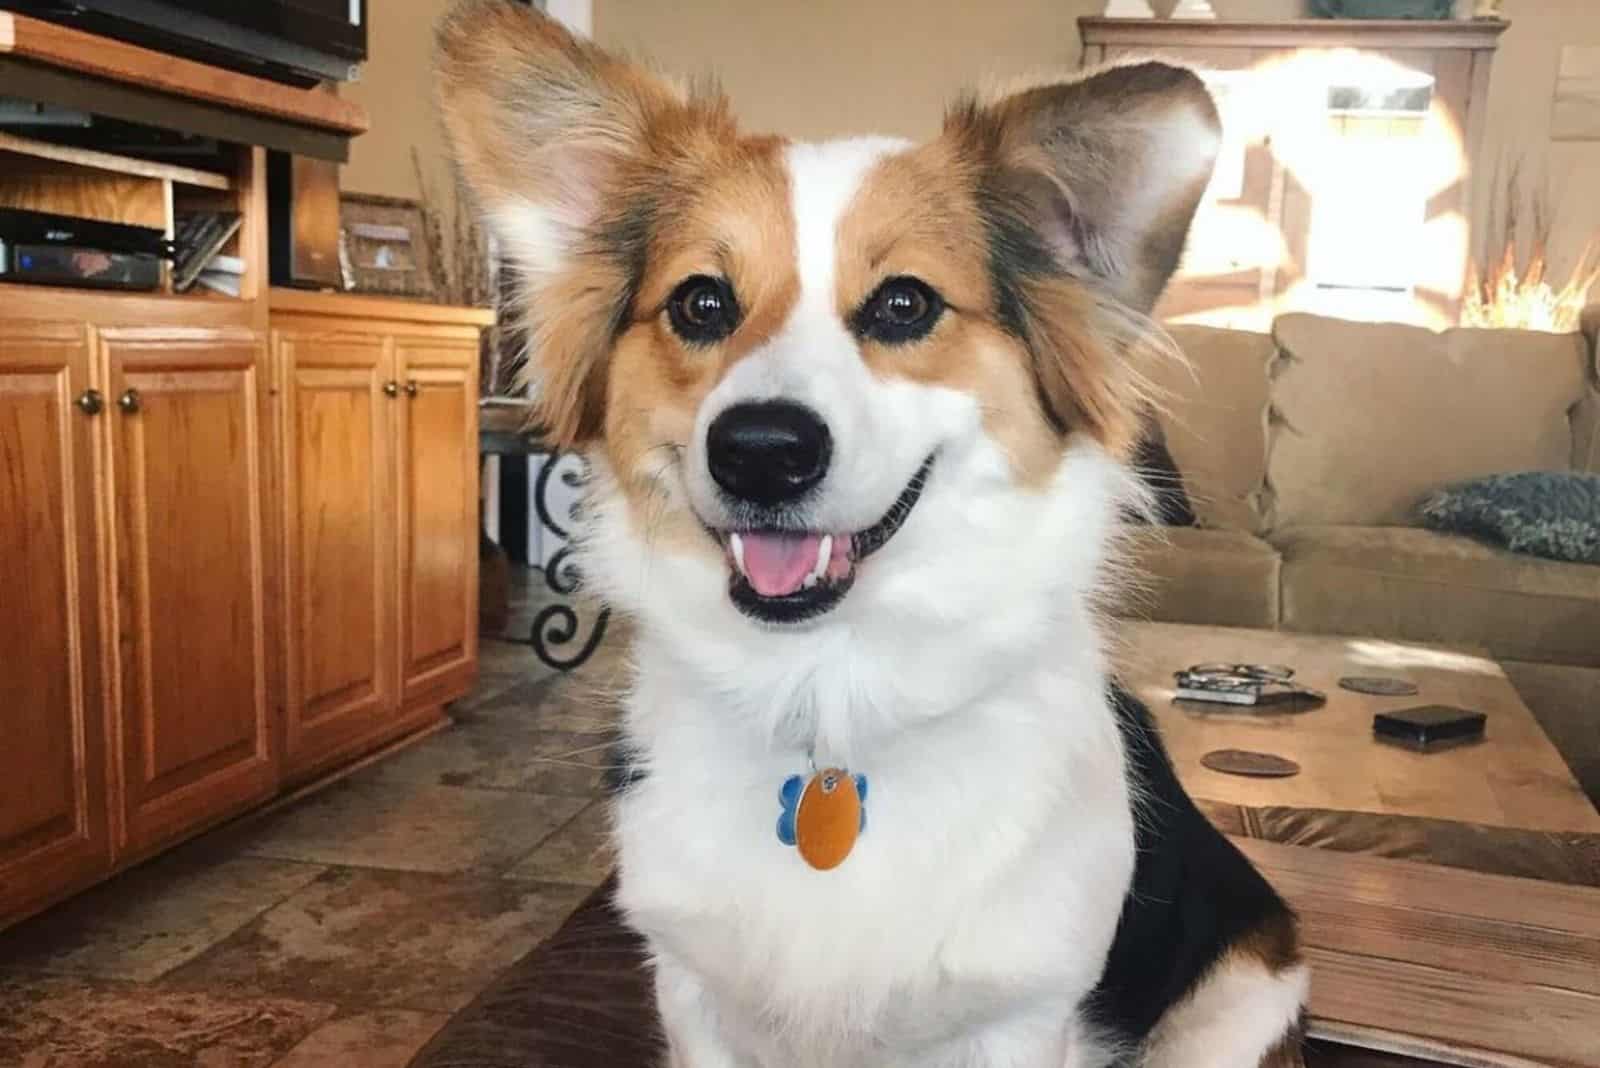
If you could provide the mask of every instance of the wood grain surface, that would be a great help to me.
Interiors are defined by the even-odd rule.
[[[1194,796],[1243,805],[1324,808],[1427,817],[1525,829],[1600,833],[1600,816],[1499,666],[1482,654],[1404,643],[1192,625],[1135,623],[1124,626],[1119,657],[1124,681],[1153,711],[1183,783]],[[1326,705],[1306,712],[1269,711],[1174,701],[1172,672],[1201,662],[1282,664],[1295,668],[1297,680],[1327,694]],[[1487,714],[1486,742],[1428,754],[1373,741],[1373,714],[1427,704],[1455,705]],[[1300,763],[1303,772],[1287,779],[1246,779],[1213,771],[1200,764],[1204,753],[1225,747],[1271,753]],[[1420,692],[1416,696],[1387,698],[1351,693],[1336,685],[1344,675],[1394,675],[1417,682]]]

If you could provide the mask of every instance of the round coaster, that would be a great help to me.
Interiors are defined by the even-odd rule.
[[[1300,772],[1300,765],[1293,761],[1271,754],[1233,749],[1223,749],[1205,753],[1201,759],[1202,765],[1217,772],[1249,777],[1275,778],[1295,776]]]
[[[1417,685],[1407,680],[1394,677],[1373,677],[1352,676],[1339,679],[1339,685],[1348,691],[1377,696],[1412,696],[1419,692]]]

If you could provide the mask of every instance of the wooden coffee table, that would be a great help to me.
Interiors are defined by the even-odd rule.
[[[1123,627],[1118,658],[1124,683],[1152,709],[1182,781],[1192,796],[1242,805],[1340,809],[1386,814],[1419,816],[1520,829],[1600,833],[1600,816],[1499,666],[1484,655],[1407,643],[1180,624],[1134,623]],[[1173,671],[1202,662],[1281,664],[1295,668],[1296,680],[1327,694],[1327,704],[1309,711],[1290,713],[1173,701]],[[1371,726],[1374,712],[1443,703],[1486,713],[1486,740],[1480,744],[1424,754],[1373,741]],[[1224,747],[1272,753],[1298,762],[1301,774],[1285,779],[1250,779],[1205,769],[1199,761],[1205,753]],[[1419,685],[1417,696],[1394,698],[1373,697],[1340,689],[1338,678],[1352,675],[1396,675]]]
[[[1485,656],[1413,644],[1186,625],[1127,624],[1118,657],[1124,682],[1152,708],[1183,784],[1194,797],[1242,806],[1329,809],[1431,818],[1539,831],[1600,833],[1600,817],[1498,665]],[[1302,940],[1313,972],[1308,1024],[1311,1036],[1337,1044],[1318,1065],[1460,1065],[1511,1068],[1552,1065],[1600,1067],[1600,889],[1540,882],[1404,860],[1234,839],[1300,915]],[[1325,705],[1306,712],[1272,713],[1173,702],[1172,671],[1202,662],[1283,664],[1295,668],[1297,679],[1329,696]],[[1370,733],[1373,712],[1429,703],[1455,704],[1487,714],[1485,742],[1425,755],[1375,742]],[[1248,779],[1204,769],[1201,755],[1223,747],[1269,752],[1299,762],[1302,773],[1286,779]],[[1419,694],[1401,698],[1370,697],[1341,690],[1336,681],[1345,675],[1394,675],[1416,682]],[[1400,1059],[1366,1060],[1358,1048],[1402,1054]]]

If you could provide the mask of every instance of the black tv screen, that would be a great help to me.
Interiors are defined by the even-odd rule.
[[[0,6],[202,61],[302,85],[324,80],[352,80],[367,54],[367,0],[0,0]]]

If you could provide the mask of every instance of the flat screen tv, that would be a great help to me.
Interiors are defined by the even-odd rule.
[[[367,0],[0,0],[0,7],[205,62],[298,85],[308,85],[325,80],[353,80],[367,55]]]

